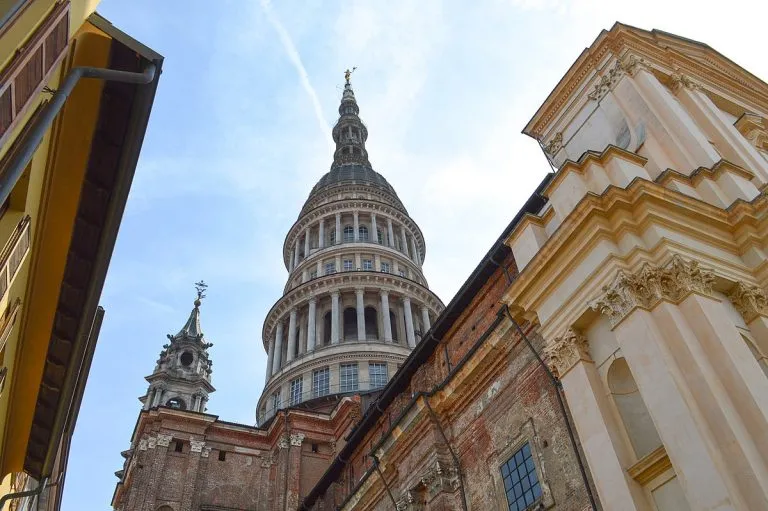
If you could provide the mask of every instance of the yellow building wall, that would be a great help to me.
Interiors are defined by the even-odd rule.
[[[5,386],[0,398],[0,495],[7,493],[11,473],[21,471],[48,345],[76,211],[98,112],[103,82],[96,80],[84,80],[75,89],[59,117],[38,148],[28,169],[15,191],[21,197],[26,186],[26,199],[21,206],[16,199],[0,221],[0,245],[4,244],[20,220],[27,214],[31,217],[32,243],[28,254],[13,283],[0,303],[0,313],[17,297],[22,299],[22,309],[6,345],[4,363],[8,368]],[[108,64],[110,39],[84,21],[98,5],[98,0],[71,1],[70,27],[76,41],[61,69],[55,71],[47,86],[55,89],[70,67],[85,65],[104,67]],[[6,65],[18,46],[25,41],[53,7],[53,0],[36,0],[0,38],[0,60]],[[32,105],[0,151],[1,158],[40,103],[49,97],[41,93],[36,104]]]

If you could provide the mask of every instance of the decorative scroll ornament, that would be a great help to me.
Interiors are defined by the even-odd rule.
[[[592,309],[608,316],[614,327],[635,308],[640,307],[650,310],[663,299],[677,304],[691,293],[711,295],[715,277],[714,273],[708,270],[701,269],[696,261],[686,261],[676,254],[666,267],[652,266],[646,263],[639,272],[633,274],[620,271],[612,283],[602,288],[603,296],[589,304]]]
[[[553,138],[544,148],[546,153],[551,156],[555,156],[562,147],[563,137],[562,132],[557,132]]]
[[[444,491],[453,492],[459,488],[459,480],[457,471],[454,467],[446,466],[439,461],[437,461],[430,471],[421,479],[421,482],[427,490],[431,499],[436,495]]]
[[[620,61],[616,61],[613,67],[608,70],[607,74],[603,75],[597,84],[595,84],[593,91],[588,95],[589,99],[599,102],[607,93],[611,91],[626,73]]]
[[[764,290],[757,286],[747,285],[742,282],[738,282],[730,292],[728,297],[736,309],[743,317],[746,323],[750,322],[760,315],[768,316],[768,298]]]
[[[570,328],[561,336],[556,338],[554,342],[544,350],[549,360],[549,365],[554,376],[560,378],[566,374],[573,366],[581,360],[591,361],[589,353],[589,346],[588,339],[575,329]]]
[[[621,60],[619,66],[623,71],[627,73],[631,76],[634,76],[639,70],[643,69],[648,71],[650,69],[647,63],[641,58],[639,58],[634,55],[629,55]]]
[[[701,86],[688,76],[680,73],[673,73],[670,77],[670,84],[673,92],[678,92],[682,88],[684,88],[692,90],[701,89]]]
[[[289,437],[286,435],[282,435],[277,444],[279,449],[287,449],[289,446]]]
[[[161,447],[168,447],[172,439],[172,435],[158,434],[157,439],[157,445]]]
[[[297,434],[291,434],[290,437],[290,442],[292,446],[301,446],[305,436],[302,432]]]
[[[190,439],[190,452],[197,453],[201,453],[205,445],[205,441],[201,441]]]

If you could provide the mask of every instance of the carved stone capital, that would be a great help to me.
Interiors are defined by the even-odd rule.
[[[686,75],[679,73],[673,73],[670,77],[670,84],[673,92],[677,93],[681,88],[684,88],[692,90],[701,89],[701,86],[690,77]]]
[[[708,270],[701,269],[696,261],[686,261],[676,254],[667,265],[663,267],[646,264],[636,273],[619,272],[611,284],[602,288],[603,295],[589,304],[592,309],[608,316],[613,327],[617,324],[638,306],[650,310],[662,300],[678,303],[691,293],[711,295],[715,277],[714,273]]]
[[[400,499],[396,503],[396,511],[419,511],[424,509],[425,503],[421,500],[416,492],[410,491],[406,491]]]
[[[282,435],[277,444],[279,449],[287,449],[289,446],[289,437],[286,435]]]
[[[746,323],[750,322],[760,315],[768,316],[768,298],[764,290],[757,286],[747,285],[742,282],[738,282],[728,294],[728,297],[736,309],[743,317]]]
[[[197,453],[201,453],[205,445],[205,442],[196,440],[190,439],[190,452]]]
[[[210,454],[211,450],[211,448],[206,446],[205,446],[202,448],[201,455],[202,458],[208,458]]]
[[[427,474],[421,480],[421,482],[427,490],[431,500],[436,495],[444,491],[455,492],[459,486],[459,480],[457,471],[453,467],[442,464],[440,461],[437,461]]]
[[[162,434],[158,434],[157,437],[157,446],[164,447],[168,447],[172,439],[171,435]]]
[[[157,437],[153,436],[149,436],[147,439],[147,448],[152,449],[156,448],[157,442]]]
[[[643,59],[638,57],[634,55],[628,55],[620,61],[619,66],[623,71],[627,73],[631,76],[635,76],[636,73],[641,70],[650,70],[649,66]]]
[[[550,369],[557,378],[561,378],[577,363],[581,360],[591,361],[589,353],[589,346],[588,339],[575,329],[570,328],[561,336],[556,338],[553,343],[546,348],[545,352],[548,357]]]
[[[144,451],[146,451],[148,447],[148,443],[147,439],[143,438],[139,440],[139,450]]]
[[[302,433],[299,433],[295,434],[291,434],[290,437],[290,444],[293,446],[301,446],[302,443],[305,437],[306,436]]]

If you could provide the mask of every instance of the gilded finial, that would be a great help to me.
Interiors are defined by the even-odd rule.
[[[203,280],[195,283],[195,287],[197,292],[197,298],[194,303],[195,307],[199,307],[201,304],[201,300],[206,297],[205,292],[208,286]]]
[[[358,68],[354,67],[353,67],[351,71],[348,69],[346,70],[344,74],[346,83],[348,85],[350,84],[350,80],[351,74]]]

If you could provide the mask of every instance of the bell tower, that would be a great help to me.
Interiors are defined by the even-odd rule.
[[[145,378],[150,383],[146,394],[139,398],[145,410],[162,405],[168,407],[198,412],[205,412],[209,394],[216,390],[211,384],[212,362],[209,358],[208,350],[213,344],[206,341],[200,325],[200,307],[207,285],[202,281],[195,284],[197,295],[193,308],[188,319],[179,332],[174,335],[168,335],[169,343],[165,344],[152,374]]]

